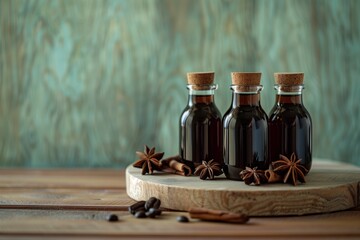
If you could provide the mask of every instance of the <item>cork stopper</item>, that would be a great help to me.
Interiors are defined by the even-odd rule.
[[[261,74],[260,72],[233,72],[231,73],[232,83],[234,85],[252,86],[256,86],[260,84]]]
[[[195,85],[209,85],[214,83],[214,77],[215,73],[213,72],[189,72],[191,73],[187,73],[187,78],[188,84]]]
[[[299,85],[303,84],[304,73],[274,73],[275,83],[281,85]]]

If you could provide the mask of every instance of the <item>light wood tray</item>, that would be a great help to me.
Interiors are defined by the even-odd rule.
[[[360,168],[354,166],[315,159],[312,169],[306,178],[307,183],[294,186],[287,184],[276,183],[257,186],[246,186],[244,182],[227,180],[223,175],[213,180],[201,180],[195,176],[186,177],[165,173],[157,172],[152,175],[141,175],[141,169],[130,166],[126,168],[126,176],[127,194],[132,198],[136,200],[145,200],[152,196],[159,198],[162,202],[162,207],[178,210],[182,210],[186,211],[191,207],[204,207],[213,209],[237,211],[253,216],[299,215],[332,212],[351,208],[359,206],[360,200]]]

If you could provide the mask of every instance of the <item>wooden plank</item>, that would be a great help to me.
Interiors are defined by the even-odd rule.
[[[37,210],[22,210],[0,209],[0,236],[22,236],[83,237],[113,237],[144,238],[155,237],[160,239],[176,237],[211,238],[234,238],[238,237],[255,238],[263,238],[269,236],[277,239],[294,237],[321,238],[343,238],[347,237],[360,238],[360,211],[346,211],[327,214],[304,216],[300,217],[256,218],[251,218],[248,224],[243,225],[206,222],[191,219],[190,223],[178,223],[175,218],[180,215],[187,215],[187,213],[171,212],[164,212],[161,217],[154,219],[137,219],[125,211],[113,212],[119,215],[120,221],[115,223],[107,222],[104,218],[111,212],[105,211],[59,211]]]
[[[35,188],[86,188],[109,189],[116,189],[125,188],[124,173],[122,169],[117,170],[105,169],[28,169],[0,169],[0,188]]]
[[[307,183],[299,185],[295,187],[288,184],[267,184],[259,186],[250,186],[238,181],[231,181],[222,176],[212,181],[203,181],[194,176],[186,177],[164,173],[159,173],[152,175],[141,175],[141,170],[130,166],[126,169],[127,192],[129,196],[137,200],[145,200],[152,196],[160,198],[164,207],[179,210],[187,210],[192,207],[204,207],[214,209],[237,211],[253,216],[297,215],[330,212],[352,208],[359,206],[360,198],[359,190],[360,182],[360,168],[328,162],[316,162],[307,177]]]
[[[54,189],[46,188],[42,189],[38,188],[33,189],[23,188],[17,188],[13,189],[0,189],[0,208],[48,209],[82,209],[117,210],[126,210],[128,206],[135,202],[127,196],[125,190],[103,189],[60,189],[56,188]]]
[[[270,239],[303,239],[304,237],[312,239],[360,239],[360,213],[359,208],[348,211],[298,217],[251,218],[249,224],[239,225],[192,221],[188,224],[182,224],[175,221],[177,215],[187,215],[187,213],[173,212],[165,212],[160,219],[136,219],[125,211],[128,205],[134,202],[125,194],[125,189],[106,188],[91,182],[106,179],[110,186],[125,185],[124,177],[114,181],[118,175],[118,171],[110,170],[56,170],[52,171],[44,170],[9,170],[4,170],[8,177],[15,175],[18,182],[15,188],[4,186],[0,183],[0,235],[0,239],[66,239],[70,237],[77,239],[115,239],[121,237],[135,239],[146,239],[150,238],[167,239],[182,239],[190,237],[200,239],[235,239],[239,237],[257,239],[265,238]],[[111,212],[119,214],[121,221],[114,223],[107,222],[104,217]],[[74,184],[65,178],[77,178]],[[22,179],[21,175],[30,176]],[[47,179],[50,179],[50,184],[45,182]],[[125,176],[120,170],[120,175]],[[35,187],[30,189],[29,185]]]

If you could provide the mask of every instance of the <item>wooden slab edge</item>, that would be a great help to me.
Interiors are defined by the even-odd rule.
[[[132,198],[136,200],[145,200],[152,196],[162,199],[162,206],[170,209],[187,211],[191,207],[203,207],[222,210],[227,210],[246,213],[251,216],[265,216],[298,215],[324,213],[349,209],[359,206],[360,172],[360,168],[339,170],[325,171],[321,168],[313,169],[308,183],[300,186],[295,187],[286,184],[266,185],[258,187],[251,186],[247,186],[241,182],[238,182],[222,179],[218,181],[202,181],[195,177],[185,177],[174,175],[165,174],[151,175],[141,175],[140,170],[129,166],[126,170],[126,176],[127,194]]]

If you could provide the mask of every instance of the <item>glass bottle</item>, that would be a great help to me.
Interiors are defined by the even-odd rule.
[[[258,167],[258,169],[268,169],[269,165],[267,154],[268,154],[267,144],[268,136],[267,116],[260,104],[260,92],[263,88],[260,84],[261,73],[254,73],[232,72],[232,104],[228,110],[224,115],[223,120],[223,133],[224,171],[226,178],[234,180],[241,180],[239,173],[247,167]]]
[[[187,88],[189,89],[188,104],[183,111],[180,118],[180,132],[179,136],[180,150],[180,155],[182,159],[188,162],[189,166],[196,167],[202,163],[203,160],[208,161],[214,159],[215,162],[223,163],[222,152],[222,117],[220,112],[215,104],[214,96],[214,92],[217,88],[217,84],[214,84],[214,72],[196,72],[194,73],[187,73],[187,79],[188,83]]]
[[[303,105],[302,92],[304,88],[303,81],[304,73],[274,73],[275,80],[276,100],[274,106],[269,115],[269,120],[268,124],[269,128],[269,157],[271,162],[280,159],[279,157],[280,153],[290,159],[291,153],[295,153],[297,159],[301,159],[301,163],[306,169],[310,170],[312,162],[312,121],[309,113]]]

